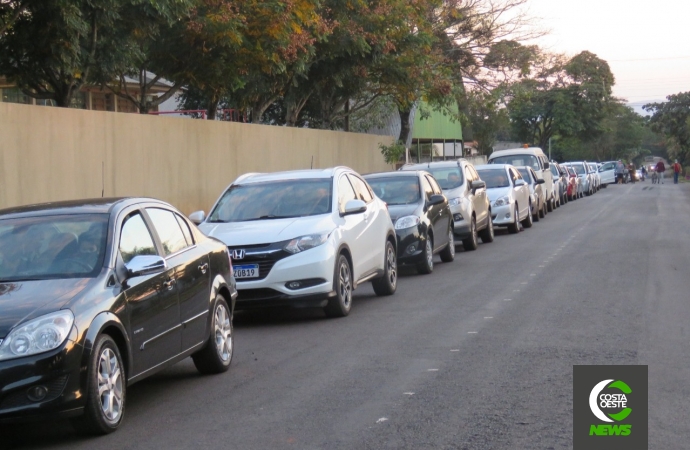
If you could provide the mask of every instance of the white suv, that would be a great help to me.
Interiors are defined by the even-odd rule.
[[[350,312],[353,291],[358,284],[372,280],[376,295],[390,295],[395,292],[397,283],[396,246],[395,231],[385,203],[375,196],[366,182],[354,171],[344,166],[322,170],[309,170],[259,174],[248,174],[241,176],[229,186],[217,201],[207,218],[201,210],[189,216],[206,235],[219,239],[227,245],[232,256],[238,294],[236,309],[277,306],[309,307],[314,306],[324,307],[326,314],[333,317],[345,316]]]

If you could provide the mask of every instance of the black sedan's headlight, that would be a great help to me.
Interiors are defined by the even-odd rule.
[[[68,310],[63,310],[52,313],[36,318],[25,323],[11,331],[7,337],[3,340],[0,346],[0,361],[38,354],[52,350],[60,346],[67,338],[70,332],[74,322],[74,316],[72,312]]]

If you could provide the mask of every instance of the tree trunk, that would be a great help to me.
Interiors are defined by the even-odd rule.
[[[401,128],[400,133],[398,139],[403,145],[407,146],[407,142],[410,132],[410,124],[409,124],[411,112],[411,108],[407,107],[403,109],[399,109],[399,114],[401,122]]]
[[[206,111],[207,113],[207,120],[215,120],[217,115],[217,111],[218,105],[220,101],[220,98],[217,94],[213,94],[208,100]]]

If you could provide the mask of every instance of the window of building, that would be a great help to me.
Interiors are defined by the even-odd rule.
[[[32,98],[23,93],[19,88],[1,88],[0,93],[1,101],[9,103],[32,104]]]

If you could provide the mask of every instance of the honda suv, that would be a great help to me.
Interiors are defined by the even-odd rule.
[[[461,240],[465,250],[475,250],[478,245],[478,236],[486,243],[494,241],[494,232],[491,217],[490,203],[486,191],[486,184],[480,178],[472,164],[464,158],[453,161],[443,161],[404,165],[400,170],[424,170],[432,174],[443,190],[443,194],[447,197],[453,217],[454,234]]]
[[[350,312],[353,290],[360,284],[371,280],[377,295],[390,295],[395,292],[397,283],[396,240],[395,230],[385,203],[373,194],[369,185],[354,171],[344,166],[322,170],[310,170],[242,175],[224,191],[206,219],[202,210],[189,216],[206,235],[217,238],[227,245],[232,257],[238,293],[236,309],[277,306],[308,307],[323,307],[327,315],[334,317],[346,316]]]

